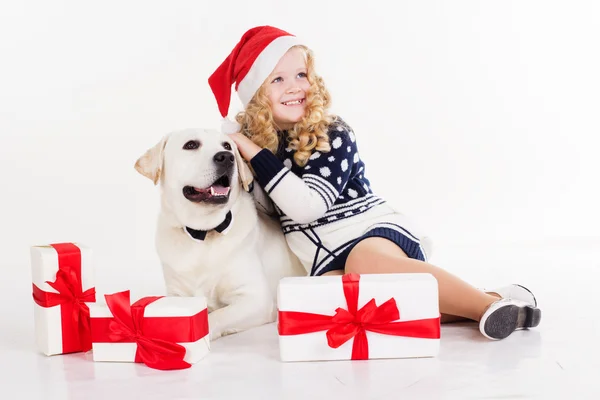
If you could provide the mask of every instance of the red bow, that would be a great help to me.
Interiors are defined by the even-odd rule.
[[[46,280],[46,283],[59,292],[57,293],[43,291],[33,283],[33,300],[40,306],[46,308],[61,305],[62,354],[91,350],[91,343],[90,316],[89,309],[85,302],[95,302],[95,288],[90,288],[83,293],[81,279],[81,253],[79,248],[71,243],[52,244],[58,254],[59,266],[54,283]]]
[[[185,347],[174,342],[150,337],[144,332],[143,325],[145,307],[163,296],[145,297],[130,305],[130,291],[125,291],[105,296],[107,304],[114,317],[108,325],[108,338],[112,342],[135,342],[137,346],[134,362],[143,363],[149,367],[161,370],[169,370],[190,368],[190,364],[184,361],[186,353]]]
[[[279,322],[278,326],[280,335],[293,335],[310,333],[326,330],[328,345],[333,348],[337,348],[353,338],[352,360],[364,360],[369,358],[368,343],[366,331],[370,331],[383,334],[410,337],[440,339],[440,318],[393,322],[399,319],[399,310],[393,297],[378,307],[373,298],[360,309],[357,309],[359,290],[359,284],[360,274],[347,274],[342,277],[343,287],[348,309],[337,308],[334,316],[290,311],[279,311]]]

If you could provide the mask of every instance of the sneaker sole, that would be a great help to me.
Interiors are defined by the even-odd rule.
[[[541,310],[531,306],[525,306],[521,307],[516,305],[507,305],[496,310],[489,316],[485,322],[484,327],[485,334],[492,339],[503,339],[507,337],[516,330],[535,327],[539,325],[541,318]]]

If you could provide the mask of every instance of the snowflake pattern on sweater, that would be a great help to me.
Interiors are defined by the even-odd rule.
[[[258,182],[272,200],[279,215],[283,231],[286,233],[327,224],[365,212],[374,206],[386,202],[374,194],[365,173],[365,164],[360,158],[356,138],[353,131],[339,116],[331,125],[328,131],[331,148],[329,152],[314,151],[304,167],[299,166],[292,160],[296,151],[287,146],[287,132],[281,132],[279,148],[276,155],[265,149],[258,153],[251,161]]]

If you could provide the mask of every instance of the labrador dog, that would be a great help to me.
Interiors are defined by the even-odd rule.
[[[218,131],[202,129],[187,129],[169,133],[136,161],[134,169],[160,186],[160,208],[155,239],[155,245],[162,267],[168,296],[205,296],[208,304],[210,336],[212,340],[230,334],[275,321],[276,317],[276,291],[279,280],[284,277],[306,275],[304,268],[288,247],[278,221],[258,210],[250,189],[253,185],[251,171],[240,155],[233,141]],[[261,190],[257,183],[252,190]]]

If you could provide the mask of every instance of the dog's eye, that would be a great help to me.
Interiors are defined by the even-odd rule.
[[[184,144],[183,149],[187,150],[191,150],[198,149],[200,146],[200,142],[197,140],[190,140]]]
[[[227,142],[225,142],[224,141],[223,146],[226,150],[232,150],[232,146]]]

